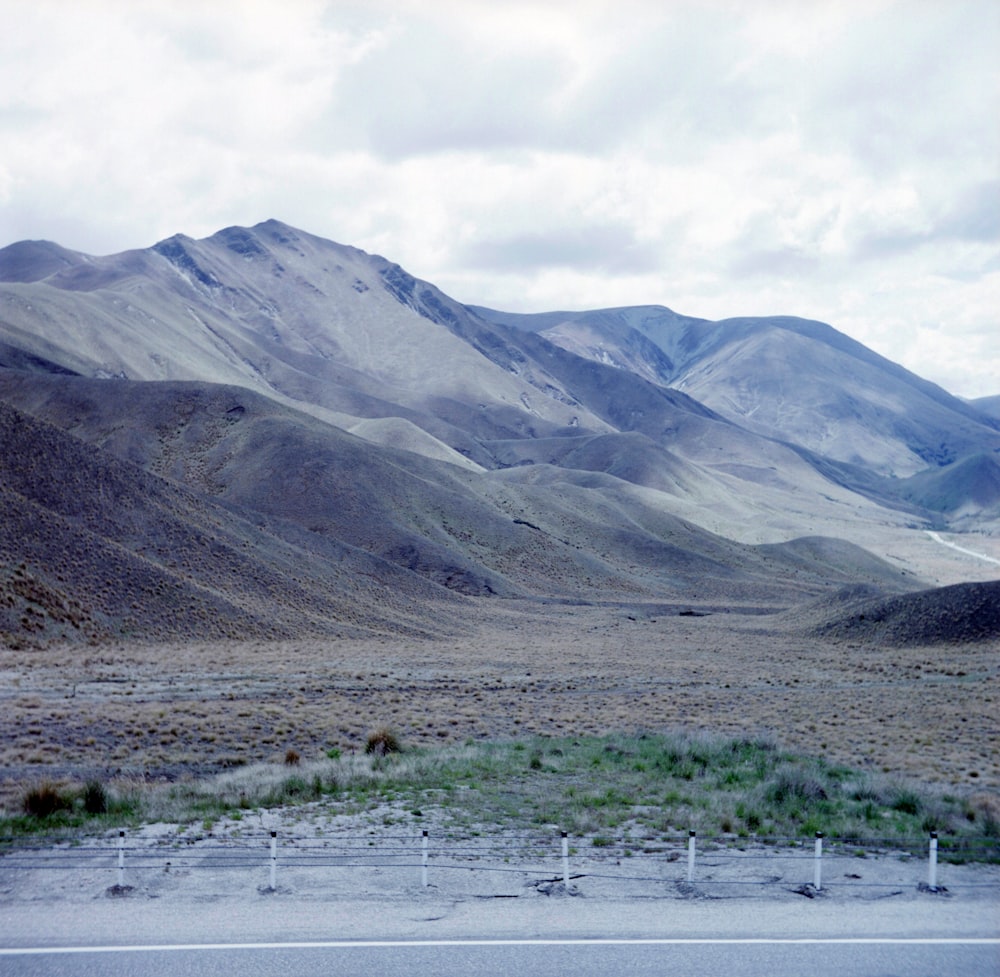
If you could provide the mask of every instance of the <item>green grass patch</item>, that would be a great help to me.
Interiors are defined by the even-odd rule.
[[[284,764],[244,766],[205,780],[151,790],[131,800],[130,810],[109,788],[93,784],[41,794],[30,802],[38,809],[0,820],[0,835],[49,832],[54,825],[75,826],[134,818],[192,823],[242,812],[322,801],[340,814],[372,811],[388,802],[398,806],[402,819],[437,817],[448,831],[533,830],[543,827],[564,830],[599,847],[616,836],[648,841],[684,836],[693,828],[703,837],[734,835],[742,838],[805,839],[821,830],[829,839],[843,839],[860,849],[882,845],[923,844],[929,830],[939,832],[942,858],[999,857],[995,818],[976,816],[962,798],[932,792],[815,758],[792,754],[766,739],[730,739],[704,734],[644,733],[586,737],[534,737],[517,741],[487,741],[427,749],[402,749],[396,738],[362,755],[333,756],[289,767]]]

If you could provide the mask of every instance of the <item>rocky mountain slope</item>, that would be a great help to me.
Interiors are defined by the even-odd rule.
[[[0,632],[17,642],[76,638],[441,632],[459,626],[479,600],[640,601],[786,606],[858,582],[891,594],[919,587],[914,571],[875,540],[959,520],[981,528],[997,518],[996,466],[1000,424],[820,324],[793,319],[707,323],[651,308],[524,318],[465,307],[384,259],[269,221],[252,228],[229,228],[199,242],[179,235],[144,250],[93,258],[44,242],[22,242],[0,250],[0,483],[5,517],[0,534]],[[910,477],[923,461],[947,462]]]

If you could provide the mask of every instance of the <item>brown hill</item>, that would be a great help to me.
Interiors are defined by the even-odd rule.
[[[872,596],[870,591],[853,589],[841,593],[836,600],[827,600],[825,609],[814,608],[813,613],[820,619],[809,628],[809,632],[818,636],[893,646],[916,646],[994,641],[1000,639],[1000,581],[962,584],[894,596]]]
[[[345,635],[438,630],[454,620],[446,594],[417,576],[330,540],[260,525],[261,521],[149,473],[0,402],[0,638],[10,644],[29,644],[61,639],[95,641],[128,636],[144,639],[177,638],[271,637],[309,634]]]

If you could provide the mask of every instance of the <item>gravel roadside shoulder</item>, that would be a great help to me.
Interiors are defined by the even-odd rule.
[[[778,848],[754,844],[706,845],[697,857],[691,882],[684,848],[627,854],[570,848],[565,862],[555,838],[551,847],[504,857],[498,838],[488,839],[490,852],[435,839],[424,865],[419,835],[352,836],[364,847],[344,848],[344,837],[282,839],[272,866],[266,833],[235,840],[181,832],[176,826],[150,825],[129,842],[119,871],[115,839],[109,836],[94,846],[58,846],[0,858],[0,942],[5,946],[108,945],[339,940],[724,937],[896,936],[910,938],[996,937],[1000,932],[1000,865],[938,865],[936,890],[928,888],[928,858],[854,852],[833,846],[822,858],[820,888],[816,888],[812,846]]]

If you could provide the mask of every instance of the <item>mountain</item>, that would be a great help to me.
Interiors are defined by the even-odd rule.
[[[995,419],[1000,420],[1000,395],[973,399],[970,404],[979,412]]]
[[[888,595],[918,588],[932,544],[920,530],[959,521],[979,528],[996,518],[994,464],[1000,429],[990,418],[820,324],[794,320],[734,320],[713,324],[652,307],[523,318],[464,306],[388,261],[269,220],[252,228],[228,228],[200,241],[178,234],[147,249],[94,258],[47,242],[21,242],[0,250],[0,484],[6,517],[0,535],[0,632],[21,643],[77,638],[448,632],[489,601],[637,601],[785,607],[861,583]],[[790,371],[826,383],[831,403],[856,406],[828,441],[816,437],[820,399],[793,382]],[[756,374],[757,405],[747,418],[717,393],[736,385],[741,356]],[[922,476],[900,477],[922,455],[953,461],[945,488]],[[857,437],[859,449],[842,458],[844,437]]]
[[[901,480],[894,489],[898,497],[915,503],[926,510],[941,513],[953,528],[959,526],[966,517],[975,523],[985,520],[1000,520],[1000,455],[979,453],[938,469],[918,473],[905,480]]]
[[[994,416],[953,396],[882,357],[823,323],[790,317],[736,318],[713,322],[680,316],[666,308],[642,307],[585,312],[514,315],[476,307],[474,311],[485,318],[530,331],[580,355],[639,374],[656,383],[681,390],[713,410],[750,431],[791,442],[834,461],[856,465],[883,476],[904,477],[933,466],[950,464],[983,448],[1000,451],[1000,426]]]
[[[901,575],[856,548],[838,573],[816,572],[784,546],[753,547],[723,539],[648,506],[615,478],[561,473],[554,492],[539,479],[489,478],[409,452],[376,446],[242,388],[199,383],[109,381],[8,372],[0,376],[5,422],[0,451],[5,507],[24,515],[7,521],[0,545],[6,566],[28,559],[38,586],[51,588],[78,573],[109,588],[100,616],[123,631],[140,629],[143,616],[160,637],[203,616],[202,603],[211,597],[215,620],[256,633],[288,634],[289,601],[301,609],[301,631],[405,630],[457,615],[448,594],[553,599],[704,599],[747,602],[796,600],[835,579],[841,584],[859,577],[897,589]],[[112,589],[112,582],[134,578],[136,561],[154,583]],[[402,613],[416,601],[426,601],[428,621]],[[178,585],[197,611],[176,615]],[[356,582],[370,579],[369,592],[362,598]],[[15,401],[31,408],[31,416],[10,406]],[[163,577],[171,582],[165,594],[156,585]],[[376,609],[363,621],[360,608]],[[78,565],[70,554],[87,553]]]
[[[842,524],[844,506],[853,510],[860,523],[885,520],[882,497],[873,506],[840,471],[835,477],[795,447],[735,424],[685,394],[627,371],[580,357],[532,333],[481,317],[386,260],[268,221],[253,228],[229,228],[198,242],[179,234],[146,250],[95,258],[34,241],[0,250],[0,367],[133,380],[192,380],[243,386],[332,423],[371,442],[400,447],[477,471],[552,459],[511,447],[512,442],[560,441],[575,450],[580,438],[627,433],[648,438],[651,463],[660,448],[672,453],[671,466],[686,463],[691,490],[675,492],[680,514],[707,528],[750,542],[773,541]],[[605,442],[600,469],[620,473],[636,470],[632,462],[608,457],[611,443],[634,453],[637,439]]]
[[[321,417],[342,412],[354,418],[401,417],[474,454],[477,446],[468,437],[519,435],[527,425],[548,433],[579,423],[603,427],[565,395],[544,396],[518,376],[516,367],[499,366],[428,317],[420,296],[411,294],[415,282],[388,262],[269,221],[252,229],[230,228],[200,242],[178,235],[145,250],[95,259],[41,244],[14,245],[0,252],[0,279],[4,279],[2,340],[8,348],[81,375],[145,380],[190,379],[236,384],[306,407]],[[7,353],[0,365],[18,366]],[[52,272],[53,253],[61,258]],[[40,267],[29,260],[41,254]]]

